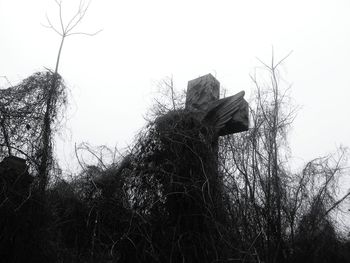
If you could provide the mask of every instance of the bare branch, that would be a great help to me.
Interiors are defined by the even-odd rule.
[[[63,14],[63,11],[62,0],[54,0],[58,7],[58,13],[60,26],[60,30],[57,29],[53,24],[49,18],[47,14],[46,13],[46,18],[48,25],[42,25],[45,27],[53,30],[62,37],[64,38],[68,36],[75,35],[81,35],[94,36],[101,32],[103,30],[101,29],[91,33],[87,32],[74,32],[75,28],[80,24],[82,20],[85,16],[88,9],[90,5],[91,1],[89,1],[86,5],[83,0],[80,1],[79,4],[78,8],[76,12],[67,23],[64,22],[62,12]]]
[[[58,35],[63,36],[63,33],[59,32],[59,30],[54,27],[49,18],[47,14],[46,15],[46,19],[49,25],[46,25],[42,24],[42,26],[43,26],[50,29],[54,30]]]
[[[103,29],[101,29],[93,33],[79,32],[75,32],[66,34],[66,36],[79,35],[94,36],[103,31]]]
[[[90,0],[89,3],[85,6],[87,7],[83,8],[83,1],[80,1],[80,5],[78,10],[76,14],[70,21],[67,25],[66,28],[66,33],[68,33],[74,29],[82,20],[85,16],[90,4]],[[74,23],[74,21],[77,16],[78,18]]]
[[[275,69],[284,61],[293,53],[293,51],[292,49],[289,53],[278,62],[277,62],[275,66],[274,64],[274,69]]]
[[[62,14],[62,1],[60,0],[59,4],[58,2],[59,8],[59,15],[61,27],[62,32],[64,32],[64,24]],[[56,2],[58,1],[56,0],[55,0]]]
[[[10,81],[7,77],[8,76],[0,76],[0,77],[5,79],[10,86],[11,87],[13,87],[12,83]]]
[[[323,218],[328,215],[331,211],[338,207],[344,200],[350,196],[350,192],[349,190],[347,194],[346,194],[332,205],[325,213],[323,216]]]

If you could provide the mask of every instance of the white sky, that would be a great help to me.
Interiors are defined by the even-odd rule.
[[[145,123],[143,117],[157,89],[156,82],[172,74],[178,89],[186,88],[187,81],[211,72],[231,94],[244,90],[249,94],[253,87],[249,76],[259,64],[256,57],[269,61],[273,44],[276,57],[282,57],[292,50],[292,54],[283,67],[284,78],[293,84],[292,93],[295,102],[302,107],[294,124],[290,139],[292,154],[299,163],[334,151],[340,144],[350,146],[350,38],[350,0],[270,1],[234,1],[153,0],[141,1],[94,0],[91,5],[86,17],[79,29],[88,33],[103,28],[102,32],[94,37],[72,36],[65,43],[61,59],[60,72],[71,90],[74,100],[70,109],[66,132],[56,141],[62,168],[66,169],[74,156],[73,152],[74,144],[86,141],[94,145],[104,144],[122,147],[130,143],[137,132]],[[33,73],[54,66],[60,38],[53,32],[43,27],[46,12],[54,21],[57,17],[54,0],[0,0],[0,75],[5,76],[14,84]],[[69,17],[78,1],[64,0],[63,5],[65,14]],[[2,78],[0,86],[7,86]]]

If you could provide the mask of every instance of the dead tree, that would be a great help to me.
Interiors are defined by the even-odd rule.
[[[255,90],[250,106],[250,111],[252,127],[248,132],[221,139],[220,155],[219,159],[224,177],[229,202],[227,205],[231,212],[232,227],[238,226],[237,231],[242,240],[242,249],[245,253],[244,259],[257,258],[269,262],[285,262],[293,257],[296,233],[307,220],[301,221],[306,215],[317,214],[317,220],[312,221],[316,229],[330,218],[328,216],[349,194],[337,199],[335,190],[337,179],[341,174],[347,154],[343,149],[338,156],[334,155],[318,158],[308,163],[302,171],[297,173],[292,173],[289,168],[290,152],[288,146],[288,131],[296,115],[298,108],[293,106],[289,94],[290,88],[280,77],[278,67],[286,58],[276,62],[273,57],[270,65],[262,62],[264,78],[258,78],[262,75],[254,74],[252,78]]]
[[[65,23],[62,16],[63,8],[62,0],[54,0],[58,7],[59,18],[60,24],[58,27],[54,26],[48,16],[46,16],[48,24],[45,26],[51,29],[58,34],[61,38],[61,40],[56,60],[55,69],[53,73],[53,77],[51,81],[48,86],[50,96],[47,97],[44,119],[43,125],[42,144],[42,152],[39,170],[39,176],[40,180],[39,184],[39,188],[42,194],[44,193],[47,185],[48,180],[48,176],[52,152],[52,131],[51,126],[52,122],[53,98],[53,94],[55,94],[55,90],[57,89],[58,71],[63,45],[66,38],[73,35],[83,35],[94,36],[102,30],[92,33],[88,33],[84,32],[76,31],[77,26],[79,25],[85,16],[89,6],[90,1],[88,4],[81,0],[78,8],[76,12],[69,21]]]

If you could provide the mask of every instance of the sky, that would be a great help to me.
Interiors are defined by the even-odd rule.
[[[80,32],[93,32],[102,29],[100,33],[92,37],[78,35],[67,38],[64,44],[59,70],[70,91],[70,103],[64,128],[56,139],[56,147],[61,167],[66,171],[73,171],[74,144],[85,142],[95,145],[117,146],[121,150],[132,142],[136,134],[146,123],[144,117],[158,89],[156,84],[166,77],[173,76],[175,87],[180,90],[185,89],[189,80],[210,73],[218,79],[229,95],[245,90],[248,98],[254,87],[249,75],[261,65],[257,58],[269,62],[273,45],[275,58],[281,58],[293,51],[281,67],[282,78],[290,83],[293,102],[301,107],[290,132],[290,146],[295,166],[299,166],[311,159],[334,152],[339,145],[350,146],[350,83],[350,0],[271,1],[251,0],[243,1],[151,0],[145,1],[93,0],[85,17],[76,30]],[[54,67],[60,41],[59,36],[41,24],[46,24],[46,14],[56,26],[59,22],[57,6],[53,0],[0,0],[0,76],[5,76],[14,85],[35,72]],[[63,18],[65,22],[75,13],[79,0],[63,0]],[[0,87],[8,86],[6,79],[0,78]]]

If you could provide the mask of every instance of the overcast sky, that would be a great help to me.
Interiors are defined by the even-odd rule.
[[[74,36],[68,38],[64,45],[59,71],[73,94],[66,129],[56,142],[62,168],[67,169],[73,155],[73,144],[85,141],[95,145],[105,144],[122,148],[131,143],[134,136],[145,123],[143,118],[157,89],[157,82],[168,76],[173,76],[176,88],[183,89],[187,87],[187,81],[212,72],[231,95],[244,89],[248,96],[253,88],[249,75],[259,64],[256,57],[266,61],[270,61],[272,44],[277,57],[282,57],[292,50],[292,54],[281,67],[283,77],[292,84],[291,94],[296,104],[302,106],[294,123],[290,138],[292,154],[300,165],[310,159],[333,152],[339,145],[350,146],[350,0],[268,1],[230,1],[157,0],[139,1],[95,0],[91,4],[85,19],[77,30],[85,32],[103,31],[94,37]],[[36,71],[54,67],[60,39],[55,33],[41,25],[46,23],[45,14],[57,23],[57,10],[53,0],[0,0],[0,75],[8,78],[12,84],[16,84]],[[62,2],[65,19],[74,13],[78,1],[66,0]],[[6,80],[0,79],[1,88],[7,86]]]

